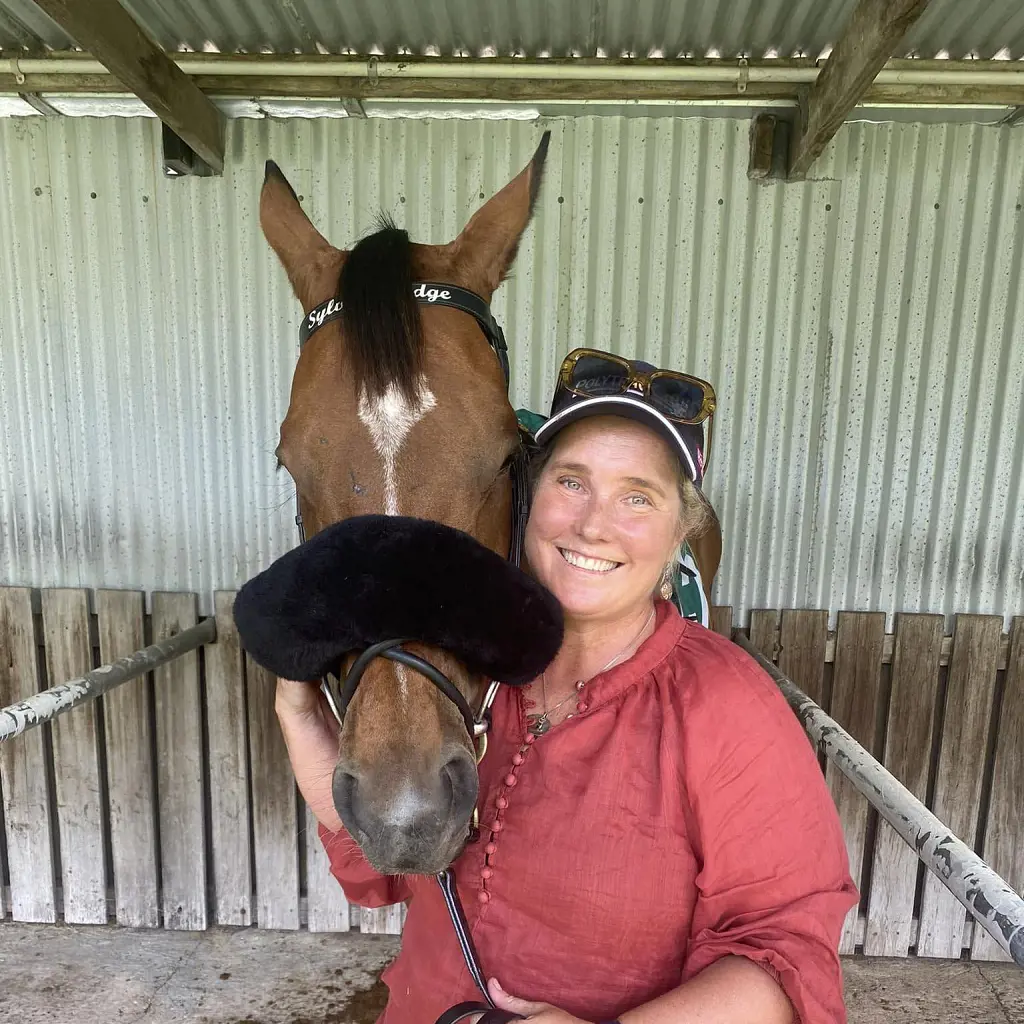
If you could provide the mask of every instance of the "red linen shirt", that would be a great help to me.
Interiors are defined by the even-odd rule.
[[[607,1021],[673,989],[722,956],[736,953],[757,962],[779,980],[804,1024],[846,1021],[837,946],[844,917],[857,900],[838,817],[808,739],[772,680],[739,648],[659,602],[656,630],[631,659],[588,682],[575,715],[535,741],[526,731],[524,693],[503,686],[494,707],[489,749],[480,767],[481,838],[467,846],[453,866],[482,969],[518,997],[549,1002],[587,1021]],[[411,899],[400,954],[384,975],[391,997],[379,1024],[431,1024],[450,1005],[479,996],[465,966],[438,884],[431,876],[383,877],[372,870],[350,836],[320,829],[334,874],[353,903],[376,907]]]

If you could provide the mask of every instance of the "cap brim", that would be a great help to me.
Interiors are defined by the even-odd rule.
[[[626,417],[649,427],[657,432],[677,455],[692,481],[700,485],[701,477],[694,463],[694,458],[668,419],[651,406],[639,400],[622,395],[613,395],[580,399],[550,417],[535,433],[535,441],[540,445],[545,445],[563,428],[586,417],[598,415],[616,415]]]

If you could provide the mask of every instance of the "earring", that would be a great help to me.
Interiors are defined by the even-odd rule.
[[[669,600],[672,596],[673,592],[672,581],[672,565],[667,565],[663,573],[660,585],[660,595],[665,600]]]

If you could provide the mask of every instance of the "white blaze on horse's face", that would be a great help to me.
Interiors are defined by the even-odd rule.
[[[411,402],[394,383],[389,385],[382,395],[370,398],[363,389],[360,396],[358,416],[369,432],[375,449],[382,460],[384,473],[384,512],[388,515],[399,515],[396,463],[398,455],[410,431],[437,403],[425,376],[421,375],[417,382],[414,397]]]

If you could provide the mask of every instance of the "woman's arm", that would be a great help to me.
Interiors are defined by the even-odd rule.
[[[333,834],[344,828],[334,806],[332,792],[333,771],[338,759],[338,727],[318,687],[314,684],[280,679],[277,684],[275,708],[297,783],[305,801],[319,822]]]
[[[359,847],[346,831],[334,806],[332,791],[333,772],[338,760],[338,726],[317,685],[280,679],[277,686],[275,708],[296,780],[303,797],[320,824],[318,833],[328,855],[331,872],[341,885],[348,899],[361,906],[382,907],[408,900],[411,894],[404,880],[376,872],[366,860]]]
[[[792,1005],[780,986],[764,969],[743,956],[726,956],[710,965],[689,981],[670,992],[621,1016],[621,1024],[731,1024],[792,1024],[794,1017]]]
[[[621,1015],[620,1024],[794,1024],[794,1015],[792,1005],[780,986],[766,971],[743,956],[726,956],[707,967],[699,974],[670,992]],[[531,1024],[591,1024],[551,1005],[518,999],[497,986],[492,979],[489,988],[496,1006],[529,1017]]]

